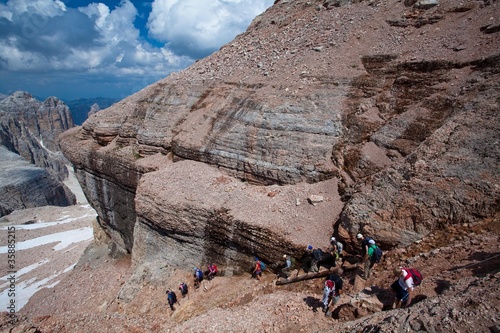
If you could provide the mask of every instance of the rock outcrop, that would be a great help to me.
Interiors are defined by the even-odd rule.
[[[0,216],[7,215],[16,210],[44,206],[65,206],[72,205],[76,203],[75,195],[66,187],[51,175],[46,169],[34,166],[25,160],[20,156],[11,152],[4,147],[0,146],[0,178]]]
[[[405,246],[446,225],[477,221],[499,212],[499,132],[500,33],[486,33],[481,27],[492,24],[500,3],[441,0],[437,6],[389,0],[359,2],[303,1],[279,1],[251,24],[246,32],[214,54],[91,116],[82,126],[62,134],[60,144],[65,156],[73,163],[84,191],[99,215],[101,224],[121,251],[132,252],[136,264],[158,259],[183,268],[212,259],[223,260],[231,272],[238,272],[254,254],[272,262],[286,251],[299,255],[307,244],[326,246],[333,232],[352,250],[357,232],[369,233],[386,249]],[[319,195],[326,199],[314,206],[307,202],[309,195]]]
[[[100,106],[96,103],[94,103],[91,107],[89,112],[87,116],[89,117],[94,114],[100,111],[101,110]]]
[[[68,107],[61,101],[55,97],[50,97],[43,102],[37,100],[27,92],[18,91],[0,101],[0,143],[11,151],[18,154],[28,161],[36,166],[46,168],[56,179],[63,180],[69,175],[66,166],[68,162],[61,153],[56,142],[57,136],[74,126]]]
[[[2,202],[2,214],[7,214],[13,210],[48,205],[66,206],[74,204],[76,200],[75,195],[62,183],[68,176],[67,166],[69,163],[57,146],[56,137],[73,126],[68,107],[55,97],[51,97],[43,102],[38,101],[26,92],[18,91],[0,101],[0,147],[8,149],[16,156],[22,157],[31,166],[19,164],[19,161],[13,164],[7,162],[11,160],[6,158],[3,173],[8,177],[2,180],[2,185],[6,196]],[[19,165],[19,170],[15,170],[15,165]]]

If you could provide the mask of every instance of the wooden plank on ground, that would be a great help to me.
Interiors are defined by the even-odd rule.
[[[340,268],[334,267],[330,269],[328,269],[322,270],[318,272],[312,273],[313,272],[302,274],[303,275],[291,276],[288,278],[281,278],[277,280],[276,285],[283,285],[296,282],[312,279],[323,277],[327,276],[332,273],[336,273],[339,274]]]

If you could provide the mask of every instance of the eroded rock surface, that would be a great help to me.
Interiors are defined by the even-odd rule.
[[[26,92],[18,91],[0,101],[0,143],[11,151],[21,156],[26,160],[36,166],[45,168],[54,177],[62,181],[69,175],[66,167],[67,161],[59,150],[56,140],[58,135],[74,126],[69,109],[64,103],[55,97],[50,97],[42,103]]]
[[[296,1],[279,1],[251,24],[246,32],[214,54],[91,116],[81,127],[65,133],[60,141],[63,151],[77,169],[78,177],[104,228],[120,248],[144,262],[155,257],[185,268],[203,260],[224,258],[230,271],[237,271],[243,259],[256,254],[273,261],[281,248],[300,253],[305,245],[326,246],[331,233],[335,233],[352,251],[358,231],[373,236],[386,250],[406,246],[447,225],[474,222],[494,215],[499,209],[499,130],[500,34],[482,29],[498,16],[499,2],[443,0],[424,7],[423,2],[379,1]],[[236,186],[230,193],[212,184],[222,177]],[[295,190],[297,197],[275,202],[274,209],[267,209],[269,201]],[[314,206],[306,202],[310,194],[330,198]],[[314,225],[303,218],[310,213]],[[257,192],[278,194],[258,197]]]
[[[75,195],[65,186],[52,176],[46,169],[35,166],[26,161],[20,156],[11,152],[4,147],[0,145],[0,217],[9,214],[15,210],[52,205],[53,206],[68,206],[76,203]]]

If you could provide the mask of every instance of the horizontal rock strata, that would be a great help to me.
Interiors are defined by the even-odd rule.
[[[44,206],[66,206],[76,204],[76,198],[72,192],[56,179],[49,174],[46,169],[34,166],[26,161],[18,155],[11,152],[4,147],[0,146],[0,160],[2,161],[0,165],[0,216],[7,215],[16,210]]]
[[[273,261],[285,250],[299,255],[306,244],[325,247],[332,232],[339,236],[349,252],[358,246],[354,236],[359,232],[371,235],[386,249],[407,245],[448,224],[478,221],[498,212],[499,185],[498,110],[500,33],[483,33],[499,4],[479,5],[471,0],[464,4],[444,0],[430,7],[397,1],[341,2],[279,1],[264,14],[256,18],[246,32],[210,56],[91,116],[82,126],[61,136],[61,148],[74,165],[89,200],[100,216],[101,225],[124,251],[134,252],[135,263],[159,258],[170,264],[186,267],[209,260],[221,260],[236,273],[256,254]],[[284,194],[290,197],[286,204],[270,209],[269,204]],[[328,198],[314,206],[305,202],[312,194]],[[215,183],[222,178],[232,190]]]

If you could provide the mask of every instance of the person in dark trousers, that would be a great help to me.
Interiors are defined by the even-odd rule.
[[[200,285],[203,280],[204,276],[202,271],[196,267],[193,268],[194,272],[193,276],[194,280],[194,285],[196,289],[199,288]]]
[[[324,258],[325,254],[321,248],[317,248],[312,250],[313,259],[312,259],[310,271],[313,272],[318,272],[320,267],[320,263]]]
[[[173,290],[167,289],[166,293],[167,295],[167,300],[170,307],[172,311],[175,311],[174,304],[177,303],[177,298],[175,293]]]
[[[414,281],[412,276],[402,267],[398,267],[394,269],[395,276],[399,277],[391,286],[391,288],[396,294],[395,308],[402,307],[407,307],[411,304],[412,298],[412,294],[414,287]]]
[[[333,273],[328,276],[328,280],[332,281],[334,284],[334,288],[333,295],[331,299],[325,312],[325,316],[331,316],[333,312],[333,310],[340,299],[342,291],[343,285],[343,281],[341,277],[341,276],[343,272],[341,269],[337,273]]]
[[[188,291],[188,287],[186,283],[182,282],[180,282],[179,289],[181,294],[183,298],[187,295]]]
[[[311,266],[313,258],[313,246],[311,245],[309,245],[306,249],[301,259],[300,260],[302,264],[300,268],[299,268],[297,272],[297,277],[300,273],[300,269],[301,267],[305,274],[306,273],[310,271],[311,271]]]
[[[212,280],[215,276],[217,274],[218,270],[217,266],[214,264],[212,264],[207,266],[207,270],[206,274],[207,276],[207,280]]]
[[[365,280],[369,278],[371,270],[374,264],[371,259],[369,252],[370,247],[371,243],[375,244],[372,238],[366,237],[365,238],[361,233],[357,234],[357,238],[361,243],[361,253],[362,261],[364,264],[363,276]]]

